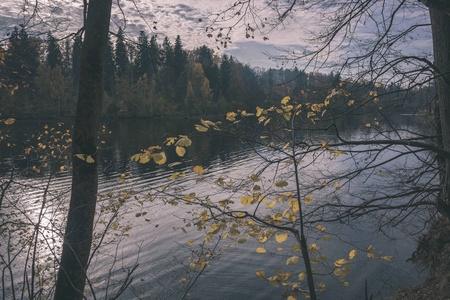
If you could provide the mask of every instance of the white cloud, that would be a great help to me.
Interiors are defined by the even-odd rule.
[[[157,34],[161,41],[166,35],[173,41],[179,34],[186,48],[191,49],[205,44],[219,52],[225,49],[216,50],[220,43],[215,42],[214,38],[208,38],[205,29],[209,22],[212,13],[222,11],[231,5],[231,1],[215,0],[138,0],[134,2],[130,0],[120,0],[122,11],[118,8],[116,0],[113,9],[111,31],[117,31],[118,26],[126,26],[126,35],[131,38],[136,38],[140,30],[146,31],[149,35]],[[233,31],[231,37],[233,42],[225,51],[237,56],[243,63],[249,63],[254,66],[277,66],[269,60],[262,53],[267,51],[276,55],[277,48],[289,49],[297,51],[315,47],[314,40],[308,40],[310,31],[317,31],[327,22],[311,11],[305,11],[298,9],[281,25],[273,30],[269,23],[265,28],[260,27],[261,32],[255,32],[255,39],[245,39],[245,27],[237,26]],[[31,27],[35,31],[45,25],[42,31],[50,29],[55,30],[57,34],[76,31],[81,27],[82,17],[82,0],[39,0],[40,5],[39,18],[34,21],[39,26]],[[0,6],[0,29],[10,30],[13,26],[26,22],[32,13],[32,6],[24,7],[23,1],[9,0],[2,0]],[[404,10],[394,24],[396,30],[401,30],[413,23],[424,22],[424,12],[416,9]],[[407,41],[413,45],[407,49],[411,51],[429,51],[431,47],[429,30],[416,30],[413,40]],[[368,40],[373,39],[376,29],[372,21],[368,17],[357,31],[355,37]],[[261,6],[255,8],[262,21],[273,18],[275,12],[269,9],[263,10]],[[346,55],[345,51],[332,51],[330,59],[337,60]],[[374,6],[373,15],[378,21],[382,15],[378,8]],[[255,2],[259,5],[264,5],[265,1]],[[279,1],[280,6],[288,2]],[[263,37],[267,37],[268,41],[263,41]],[[252,19],[246,19],[250,23]]]

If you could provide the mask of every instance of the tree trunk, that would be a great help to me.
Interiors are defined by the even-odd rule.
[[[93,223],[96,203],[98,182],[96,140],[99,126],[103,97],[103,58],[107,41],[110,19],[112,0],[89,0],[88,14],[85,26],[85,38],[82,49],[79,88],[78,102],[73,135],[72,153],[73,161],[73,173],[71,198],[60,266],[56,285],[55,296],[56,300],[82,299],[86,280],[87,263],[90,253]],[[89,163],[73,156],[77,154],[91,155],[95,162]]]
[[[434,59],[434,63],[440,74],[436,74],[436,87],[438,103],[440,114],[440,123],[442,131],[442,143],[445,150],[450,151],[450,15],[429,3],[429,7],[433,38]],[[450,158],[442,159],[440,176],[442,189],[438,205],[439,210],[446,218],[450,220]]]

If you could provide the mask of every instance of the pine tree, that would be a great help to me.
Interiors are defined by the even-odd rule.
[[[174,89],[175,78],[173,66],[174,64],[174,55],[173,51],[172,46],[169,40],[166,36],[163,42],[162,50],[164,57],[161,71],[158,82],[159,89],[161,90],[163,96],[166,100],[171,101],[175,100],[175,87]]]
[[[184,98],[185,98],[187,85],[188,81],[187,80],[186,68],[187,62],[187,53],[183,48],[180,36],[178,35],[175,42],[173,53],[174,53],[173,66],[174,77],[175,93],[175,101],[181,103],[182,103]]]
[[[124,35],[123,31],[121,27],[120,26],[117,34],[117,38],[115,46],[115,63],[117,76],[120,78],[126,78],[128,71],[129,65],[129,61],[127,52],[127,48],[124,39]]]
[[[219,69],[215,63],[214,64],[213,51],[205,46],[199,47],[197,61],[201,64],[205,74],[206,78],[208,79],[214,95],[214,101],[217,101],[220,91],[220,74]]]
[[[54,68],[57,66],[61,66],[62,62],[62,55],[59,47],[58,42],[54,36],[50,33],[48,34],[47,43],[47,54],[46,61],[48,65],[52,68]]]
[[[17,27],[15,27],[9,38],[9,44],[5,61],[4,73],[5,81],[8,85],[16,87],[22,87],[20,92],[26,89],[32,90],[33,81],[37,73],[37,69],[39,65],[39,55],[38,46],[40,42],[38,39],[29,37],[24,27],[19,31]]]
[[[149,71],[148,78],[150,78],[157,74],[160,64],[160,52],[159,47],[156,40],[157,36],[153,35],[150,41],[149,47],[150,65],[151,63],[150,69],[150,73]]]
[[[179,79],[178,78],[183,71],[185,71],[186,66],[187,62],[187,55],[183,48],[180,36],[178,35],[176,39],[173,51],[173,67],[174,71],[175,79]]]
[[[136,72],[137,78],[141,78],[144,74],[147,74],[147,76],[151,75],[152,69],[150,57],[150,45],[148,40],[148,36],[146,35],[144,31],[141,31],[138,40],[137,55],[135,65],[136,63]]]
[[[103,69],[104,83],[104,88],[106,92],[110,95],[114,92],[115,78],[115,72],[113,48],[113,45],[111,41],[110,36],[108,36],[108,40],[106,45],[104,57],[104,65]]]
[[[227,96],[229,88],[232,75],[232,70],[230,61],[227,55],[225,53],[222,58],[222,61],[220,67],[220,84],[223,95]]]
[[[70,76],[71,72],[71,46],[69,38],[64,41],[64,49],[62,57],[62,69],[65,76]]]

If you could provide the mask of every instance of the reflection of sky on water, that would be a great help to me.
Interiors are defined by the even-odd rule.
[[[253,150],[231,140],[222,140],[215,137],[200,138],[193,137],[193,146],[188,149],[187,156],[182,165],[171,168],[129,163],[131,155],[148,146],[159,144],[170,136],[174,136],[182,128],[189,133],[196,122],[188,120],[152,121],[145,120],[131,121],[120,120],[107,125],[107,131],[112,130],[101,153],[100,194],[133,189],[145,195],[149,191],[154,196],[160,195],[163,187],[174,183],[167,178],[175,171],[186,173],[186,177],[181,184],[175,185],[185,193],[195,192],[200,198],[209,196],[212,201],[234,199],[236,207],[240,207],[239,199],[245,192],[246,185],[238,184],[249,175],[257,173],[262,166],[261,161],[255,154],[250,161],[249,155]],[[114,243],[102,249],[97,259],[93,261],[91,271],[92,278],[105,278],[105,266],[110,266],[116,253],[121,260],[113,274],[119,278],[123,275],[120,267],[131,265],[138,260],[140,265],[136,271],[133,287],[137,290],[155,287],[147,292],[152,295],[163,294],[170,288],[174,288],[172,296],[176,298],[180,287],[178,281],[186,275],[180,261],[185,261],[191,254],[188,242],[192,237],[197,245],[203,241],[203,235],[194,226],[187,228],[188,235],[172,228],[184,226],[185,211],[191,211],[194,207],[181,204],[177,206],[162,205],[159,201],[152,202],[144,201],[143,208],[130,198],[123,211],[123,224],[129,223],[134,227],[118,249]],[[332,261],[347,256],[351,249],[357,249],[358,254],[351,266],[352,272],[347,280],[350,284],[349,288],[343,287],[334,276],[317,276],[317,281],[325,280],[327,288],[321,299],[356,299],[362,297],[366,278],[370,293],[388,295],[397,287],[410,285],[416,282],[416,272],[413,265],[404,263],[414,250],[414,241],[410,238],[405,238],[402,230],[388,229],[386,233],[379,230],[376,222],[368,217],[358,221],[350,222],[350,226],[342,224],[323,224],[331,238],[331,242],[325,242],[315,229],[316,224],[312,224],[308,231],[309,244],[315,242],[322,248],[321,255],[326,255],[332,268]],[[275,250],[281,245],[271,239],[263,245],[272,254],[258,254],[253,250],[261,244],[249,238],[248,244],[226,248],[230,241],[222,241],[219,248],[225,250],[219,260],[215,260],[191,291],[193,299],[249,299],[278,298],[283,288],[275,288],[255,275],[256,270],[264,270],[268,276],[274,275],[274,269],[291,270],[294,274],[302,269],[301,264],[294,266],[286,266],[286,259],[294,254]],[[316,164],[301,170],[302,186],[305,192],[316,184],[312,175],[330,172],[334,173],[351,165],[344,155],[332,161],[324,154],[316,158]],[[30,189],[26,195],[29,211],[35,220],[42,202],[32,203],[42,197],[42,186],[46,180],[44,176],[41,180],[34,180],[33,186],[41,185],[40,192]],[[52,193],[67,193],[70,183],[70,171],[57,175],[52,186]],[[362,248],[374,245],[377,254],[395,257],[393,263],[367,258]],[[269,189],[275,171],[272,165],[260,175],[262,189]],[[53,235],[52,229],[46,227],[57,211],[53,206],[45,210],[43,224],[44,235]],[[197,183],[197,175],[191,171],[193,165],[202,165],[213,178]],[[234,188],[226,190],[213,183],[220,176],[227,182],[231,178],[235,183]],[[328,200],[321,195],[328,195],[332,186],[326,192],[320,191],[313,195],[317,203]],[[348,191],[358,194],[358,187],[344,186],[340,192],[343,199]],[[346,137],[360,137],[359,129],[345,131]],[[132,183],[117,183],[124,171],[132,174],[126,178]],[[149,222],[135,214],[146,210]],[[312,158],[307,155],[301,164],[308,165]],[[169,161],[176,160],[176,155],[169,153]],[[288,249],[294,241],[288,240],[284,246]],[[379,185],[389,183],[388,179],[375,184]],[[262,150],[261,155],[270,155],[268,151]],[[174,274],[173,284],[167,279]],[[285,174],[285,169],[280,168],[278,172]],[[98,205],[108,204],[103,199]],[[336,298],[337,290],[342,297]],[[292,183],[291,176],[285,179]],[[329,272],[330,268],[325,266],[324,270]],[[131,297],[130,291],[126,297]]]

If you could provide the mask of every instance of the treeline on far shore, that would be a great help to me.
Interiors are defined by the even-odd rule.
[[[344,82],[339,73],[305,73],[297,68],[289,69],[254,69],[227,55],[219,55],[205,45],[192,50],[185,49],[179,36],[172,42],[167,36],[160,45],[156,35],[149,37],[143,30],[137,40],[126,39],[120,27],[115,37],[111,37],[105,51],[104,72],[104,82],[105,98],[103,108],[103,116],[109,118],[139,118],[163,116],[186,116],[219,115],[235,109],[254,111],[256,106],[269,106],[287,96],[299,102],[322,102],[336,87],[345,88]],[[0,117],[33,118],[58,118],[71,117],[75,114],[82,44],[82,35],[77,35],[60,41],[50,34],[45,37],[37,37],[29,35],[24,27],[18,27],[8,34],[7,43],[0,47]],[[386,96],[380,99],[381,103],[390,104],[394,103],[405,111],[416,109],[417,105],[425,107],[428,91],[417,89],[409,92],[411,96],[407,102],[401,86],[383,86],[374,82],[360,82],[358,87],[355,102],[361,101],[369,94],[375,91],[380,95],[387,91]]]

